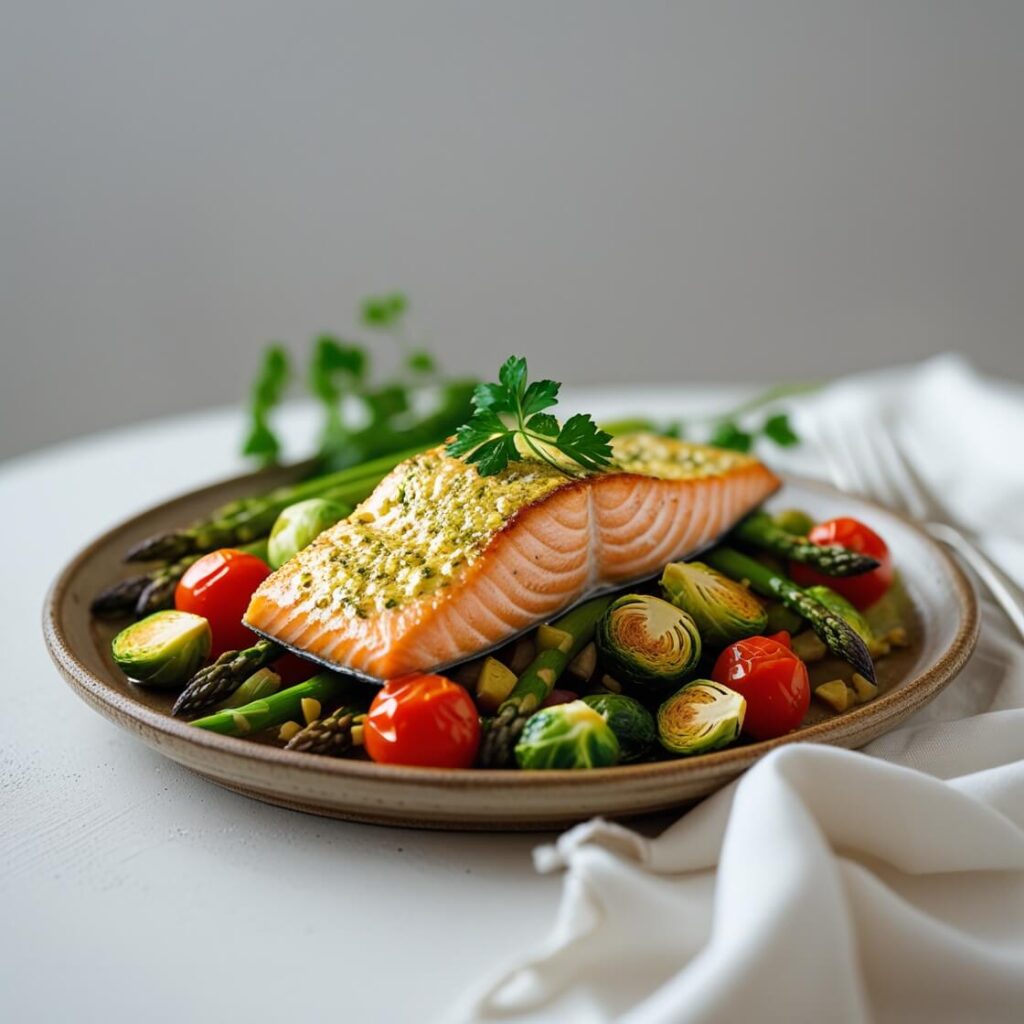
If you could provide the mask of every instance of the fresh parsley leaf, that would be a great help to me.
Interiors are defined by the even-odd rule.
[[[512,357],[508,358],[499,371],[499,381],[514,402],[520,402],[524,391],[527,374],[527,363],[525,357]]]
[[[599,470],[611,462],[612,450],[610,445],[611,435],[599,429],[588,414],[576,414],[569,418],[562,427],[555,443],[559,450],[587,469]]]
[[[513,434],[505,434],[498,437],[493,438],[477,448],[468,456],[467,461],[476,465],[481,476],[489,476],[500,472],[506,468],[509,462],[519,458]]]
[[[388,330],[397,327],[408,309],[408,301],[402,293],[392,293],[384,295],[369,297],[363,300],[361,311],[361,320],[364,326],[376,329]]]
[[[472,453],[475,448],[497,436],[505,434],[507,429],[503,421],[495,414],[489,410],[479,409],[468,422],[457,428],[455,440],[448,444],[447,449],[449,454],[459,457]]]
[[[556,418],[552,415],[545,413],[538,413],[530,417],[526,424],[528,429],[538,434],[548,437],[557,437],[560,431],[560,426]]]
[[[475,412],[469,421],[457,429],[455,439],[447,445],[446,452],[476,465],[481,476],[493,475],[505,469],[509,462],[520,461],[525,457],[536,458],[569,475],[573,475],[561,460],[574,463],[583,470],[599,471],[611,462],[610,434],[600,430],[587,414],[575,414],[561,426],[554,415],[542,411],[556,405],[560,384],[550,380],[541,380],[528,384],[526,358],[512,356],[500,367],[498,383],[479,384],[474,390],[472,400]]]
[[[343,393],[352,389],[364,379],[368,364],[365,351],[359,346],[344,342],[332,336],[324,335],[316,339],[310,363],[309,377],[310,391],[324,403],[336,403]]]
[[[554,406],[557,402],[560,384],[551,380],[540,380],[530,384],[526,389],[522,399],[523,413],[528,416]]]
[[[762,433],[781,447],[790,447],[800,443],[800,437],[793,429],[787,414],[780,413],[771,416],[766,419],[762,428]]]
[[[709,440],[710,444],[714,446],[748,453],[754,440],[752,434],[742,430],[733,420],[722,420],[715,428]]]
[[[436,362],[431,354],[423,350],[413,352],[408,355],[406,362],[408,369],[417,374],[427,374],[434,373],[437,367]]]
[[[252,384],[249,409],[250,417],[250,428],[243,445],[243,454],[255,457],[264,465],[275,462],[280,452],[280,442],[268,423],[268,415],[281,401],[290,379],[291,373],[290,361],[286,351],[281,345],[272,345],[265,350],[257,375]]]

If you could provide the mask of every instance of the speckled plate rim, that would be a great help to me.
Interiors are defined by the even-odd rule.
[[[125,718],[146,730],[238,761],[287,766],[327,780],[362,779],[435,789],[517,791],[569,782],[575,787],[601,787],[612,779],[622,782],[685,776],[697,782],[702,777],[719,777],[725,770],[737,775],[774,748],[796,742],[816,742],[849,745],[850,736],[869,729],[874,736],[886,730],[877,727],[890,719],[901,720],[936,695],[957,676],[975,648],[980,624],[975,588],[951,556],[914,521],[857,496],[857,504],[901,521],[926,546],[952,582],[959,619],[954,637],[946,649],[928,668],[872,702],[779,738],[688,758],[588,770],[513,771],[480,769],[462,770],[382,765],[299,753],[200,730],[122,695],[84,664],[69,644],[62,621],[69,591],[77,573],[104,546],[142,521],[235,483],[262,478],[261,474],[247,474],[222,480],[155,505],[117,524],[80,550],[61,571],[48,592],[43,609],[43,631],[48,652],[63,678],[90,705],[120,726]],[[824,482],[783,474],[783,481],[834,498],[842,493]],[[274,802],[273,795],[252,789],[251,795]],[[242,784],[223,783],[241,792]]]

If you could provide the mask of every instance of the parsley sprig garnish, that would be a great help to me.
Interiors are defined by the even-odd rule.
[[[475,415],[456,431],[455,439],[446,446],[447,453],[475,465],[481,477],[502,472],[512,462],[533,456],[569,476],[575,475],[571,464],[588,471],[599,471],[611,463],[611,435],[599,429],[588,414],[575,414],[561,424],[548,410],[557,404],[560,383],[550,380],[539,380],[527,384],[527,362],[525,357],[508,357],[500,369],[498,383],[479,384],[471,397]]]

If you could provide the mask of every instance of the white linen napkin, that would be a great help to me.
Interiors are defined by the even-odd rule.
[[[650,1022],[817,1021],[967,1022],[1024,1020],[1024,651],[994,605],[983,600],[983,630],[978,650],[959,679],[905,724],[859,753],[807,743],[778,749],[733,783],[688,813],[655,840],[601,819],[578,826],[534,854],[538,871],[566,871],[562,901],[552,931],[539,921],[537,944],[510,961],[454,1008],[450,1019],[464,1021]],[[964,522],[984,531],[1005,566],[1024,580],[1024,467],[1017,454],[1024,443],[1024,401],[978,375],[959,357],[941,357],[920,367],[850,378],[799,404],[797,426],[807,432],[826,407],[831,416],[841,407],[858,416],[888,415],[925,479],[937,487]],[[804,471],[817,468],[805,446],[784,461]]]

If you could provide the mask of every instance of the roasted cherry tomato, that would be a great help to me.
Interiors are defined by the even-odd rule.
[[[893,572],[891,557],[883,539],[869,527],[854,518],[842,517],[820,523],[809,533],[809,540],[820,546],[838,544],[874,558],[880,563],[878,568],[863,574],[847,577],[834,577],[825,575],[805,565],[792,562],[790,567],[792,578],[803,586],[824,585],[839,593],[860,610],[864,610],[884,595],[892,582]]]
[[[364,727],[365,750],[374,761],[382,763],[468,769],[472,764],[481,738],[478,713],[472,698],[464,688],[442,676],[426,674],[414,674],[388,681],[373,700]]]
[[[204,555],[188,568],[176,587],[175,606],[178,610],[190,612],[205,617],[210,624],[213,640],[211,656],[215,658],[228,650],[242,649],[252,645],[258,637],[241,622],[255,588],[270,574],[269,566],[256,556],[239,550],[225,548]]]
[[[274,661],[269,668],[280,676],[284,685],[293,685],[306,680],[323,670],[315,664],[289,652]]]
[[[758,740],[768,740],[786,734],[799,726],[808,709],[810,701],[810,686],[806,666],[788,647],[788,634],[783,633],[773,637],[757,636],[741,640],[725,648],[716,661],[712,674],[714,680],[740,693],[747,702],[743,731]]]

